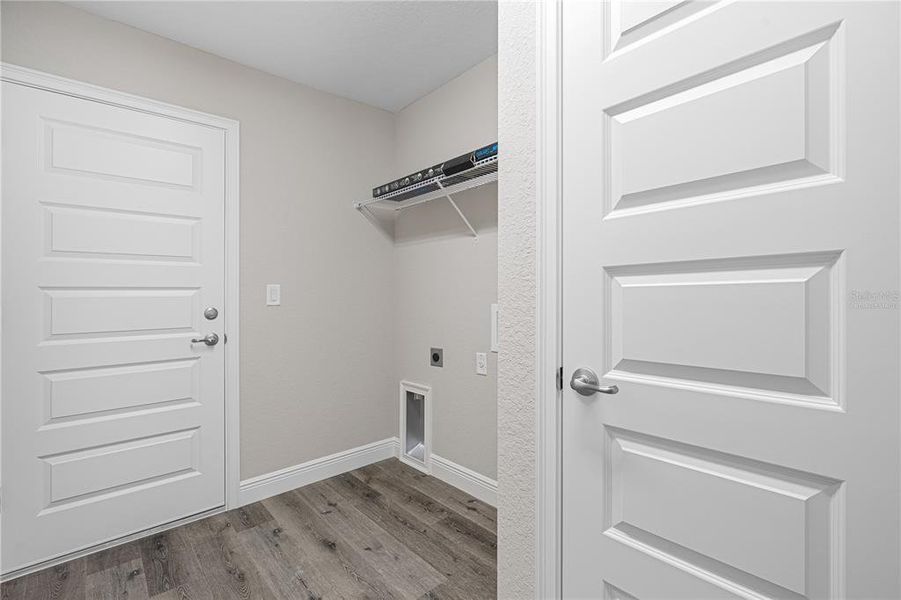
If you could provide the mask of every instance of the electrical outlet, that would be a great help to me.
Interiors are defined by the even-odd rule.
[[[476,374],[483,375],[487,375],[487,353],[481,352],[477,352],[475,356],[476,356]]]
[[[430,350],[430,365],[437,367],[443,367],[443,349],[441,348],[432,347]]]
[[[267,284],[266,289],[266,306],[280,306],[280,284]]]

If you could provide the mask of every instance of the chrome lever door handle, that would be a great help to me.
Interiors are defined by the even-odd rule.
[[[211,333],[203,338],[195,338],[191,340],[191,343],[204,343],[208,346],[215,346],[219,341],[219,336],[215,333]]]
[[[583,396],[589,396],[595,393],[615,394],[619,391],[618,386],[614,385],[608,386],[600,386],[598,377],[595,372],[587,368],[579,368],[573,374],[570,383],[571,388]]]

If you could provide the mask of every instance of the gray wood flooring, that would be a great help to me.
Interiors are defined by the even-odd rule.
[[[496,597],[496,509],[440,481],[391,459],[244,507],[78,559],[2,584],[2,600],[35,599],[206,599],[324,599],[337,598],[484,599]]]

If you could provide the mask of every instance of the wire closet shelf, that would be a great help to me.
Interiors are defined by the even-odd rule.
[[[397,211],[439,199],[447,199],[474,237],[478,237],[476,232],[451,195],[486,184],[497,180],[498,156],[493,156],[477,162],[470,169],[451,175],[443,175],[402,189],[387,193],[378,197],[356,202],[352,205],[358,210],[369,212],[371,208],[383,210]]]

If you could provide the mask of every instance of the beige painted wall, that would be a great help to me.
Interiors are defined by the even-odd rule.
[[[239,120],[241,124],[241,449],[241,475],[246,478],[396,435],[396,381],[394,377],[392,306],[394,246],[350,207],[353,199],[367,196],[372,182],[389,179],[393,171],[394,117],[390,113],[322,93],[62,4],[2,2],[2,60],[24,66]],[[282,307],[265,307],[264,288],[266,283],[282,283]]]
[[[537,72],[536,51],[537,5],[533,2],[499,2],[499,140],[501,148],[516,148],[501,160],[498,199],[498,222],[499,270],[503,275],[499,282],[500,328],[501,353],[499,363],[498,398],[498,569],[498,598],[536,598],[536,441],[536,318],[537,312],[536,189],[536,124]]]
[[[496,478],[497,402],[497,354],[490,352],[490,304],[497,301],[497,186],[493,184],[465,192],[454,198],[480,234],[476,242],[447,201],[432,202],[403,211],[395,225],[395,352],[397,377],[432,386],[433,398],[433,453],[491,478]],[[497,56],[490,58],[399,112],[396,123],[396,174],[400,176],[497,140]],[[488,352],[489,364],[488,377],[475,374],[475,352]],[[444,368],[431,367],[428,360],[431,346],[444,347]]]

